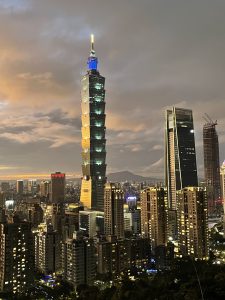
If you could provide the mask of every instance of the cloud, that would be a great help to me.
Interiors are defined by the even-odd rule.
[[[221,146],[220,150],[221,162],[225,156],[224,107],[225,91],[224,87],[225,67],[224,55],[225,51],[224,18],[225,2],[218,0],[181,1],[175,0],[112,1],[94,0],[90,1],[54,0],[54,6],[51,0],[10,0],[0,2],[0,29],[1,41],[0,64],[0,157],[6,166],[11,162],[15,165],[22,166],[29,172],[48,172],[55,168],[60,168],[66,171],[79,173],[81,169],[80,142],[81,111],[80,102],[81,77],[86,71],[86,60],[89,53],[89,34],[94,31],[96,38],[96,50],[99,60],[99,68],[102,75],[106,77],[107,166],[113,170],[129,169],[149,176],[148,172],[154,172],[159,176],[163,177],[163,163],[154,165],[163,156],[164,130],[164,109],[175,105],[193,109],[194,115],[199,167],[203,163],[202,138],[202,127],[204,123],[202,116],[205,112],[218,121],[218,130]]]
[[[156,144],[158,145],[154,145],[152,148],[152,150],[160,150],[164,149],[163,146],[163,145]]]

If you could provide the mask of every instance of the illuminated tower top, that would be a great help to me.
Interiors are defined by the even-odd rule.
[[[95,35],[91,34],[91,46],[90,55],[87,62],[88,68],[88,70],[92,71],[94,71],[92,70],[97,71],[98,59],[95,54],[94,45],[94,36]]]

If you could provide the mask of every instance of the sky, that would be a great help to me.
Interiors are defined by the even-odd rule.
[[[107,173],[128,170],[141,175],[162,178],[164,171],[164,113],[166,108],[176,106],[193,110],[199,175],[203,176],[203,154],[202,129],[204,122],[203,116],[205,112],[214,120],[218,120],[217,130],[219,135],[221,164],[225,158],[225,0],[118,0],[111,1],[99,0],[0,0],[0,178],[18,178],[35,177],[57,171],[65,172],[69,175],[81,177],[81,114],[80,101],[81,77],[86,73],[86,64],[90,48],[90,33],[95,34],[95,48],[99,61],[99,71],[106,79]]]

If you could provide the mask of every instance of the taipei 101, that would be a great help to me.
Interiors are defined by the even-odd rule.
[[[225,69],[225,0],[200,0],[196,1],[176,0],[105,1],[101,0],[0,0],[0,210],[0,299],[7,300],[214,300],[225,299],[225,91],[224,87]]]

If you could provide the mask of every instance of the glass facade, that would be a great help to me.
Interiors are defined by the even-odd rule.
[[[192,111],[187,109],[174,108],[171,110],[166,110],[166,131],[165,135],[166,141],[166,182],[168,190],[168,204],[170,209],[177,210],[176,191],[180,190],[186,187],[194,186],[198,186],[197,170],[195,145],[194,130]]]

